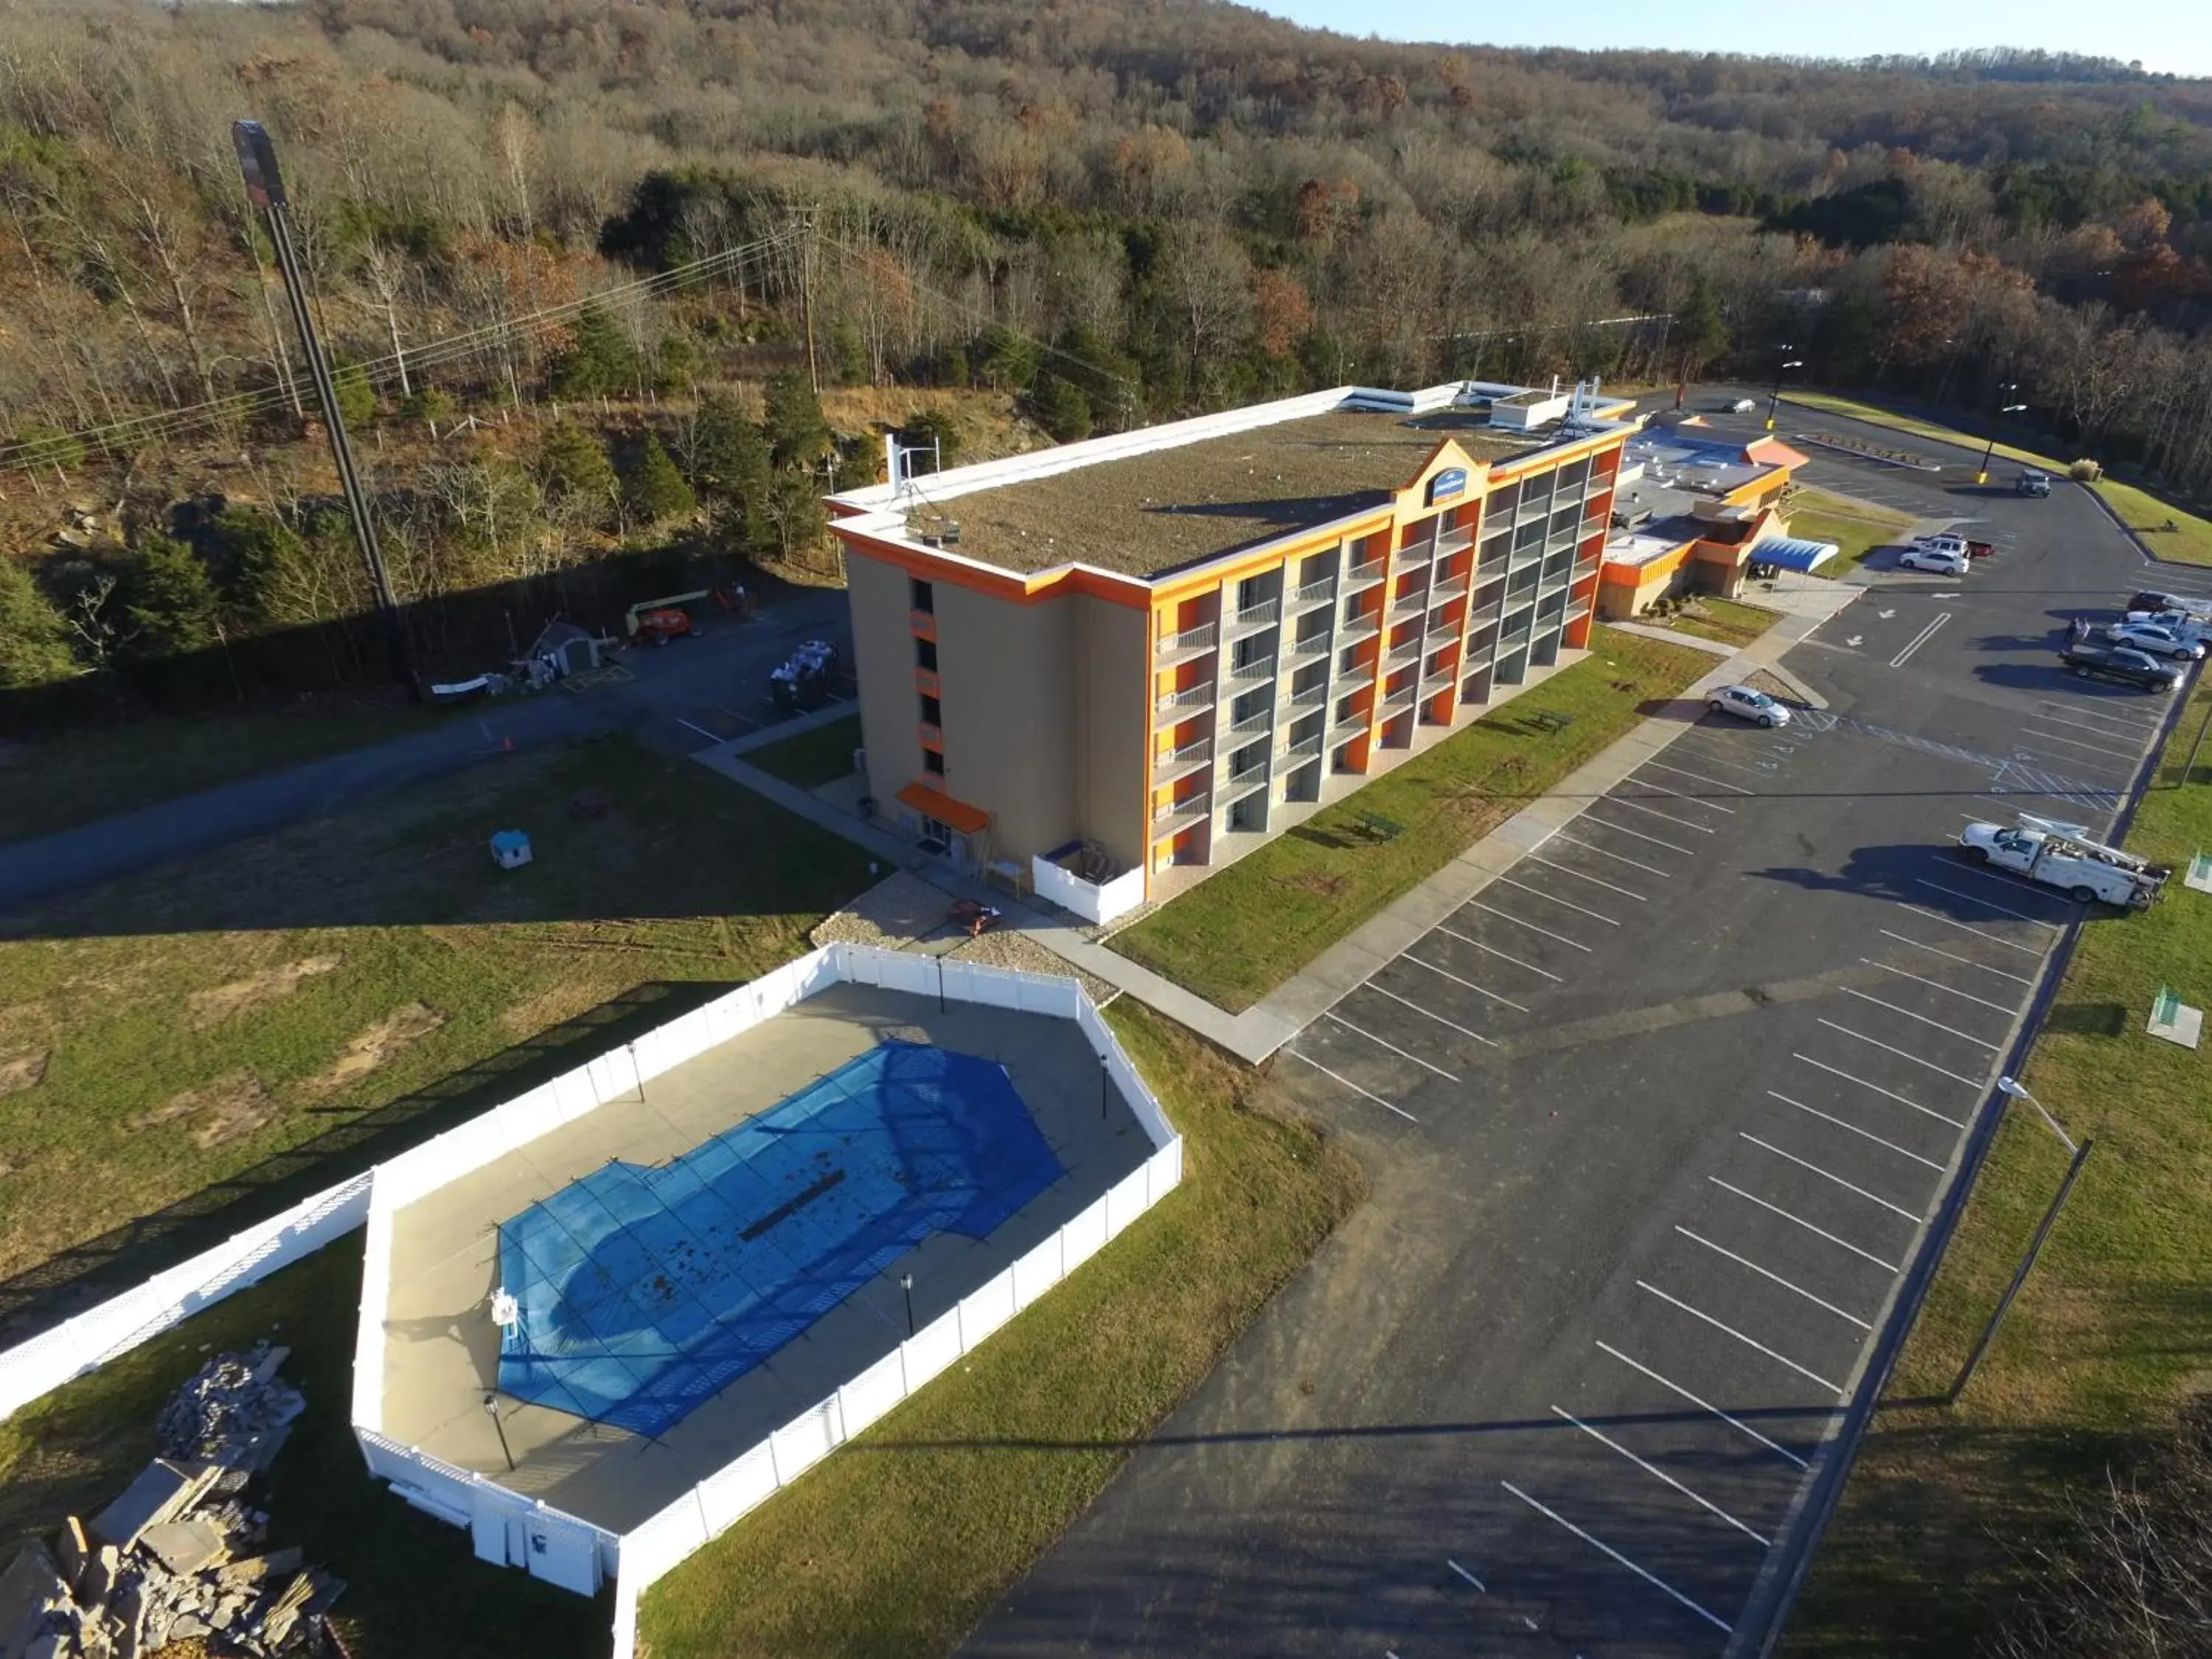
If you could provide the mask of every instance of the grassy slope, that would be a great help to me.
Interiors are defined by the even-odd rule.
[[[1947,1659],[1969,1651],[2037,1574],[2015,1552],[2061,1522],[2068,1492],[2091,1488],[2187,1395],[2208,1385],[2203,1354],[2212,1350],[2212,1084],[2205,1056],[2147,1036],[2142,1027],[2161,982],[2201,1006],[2212,1000],[2212,900],[2176,883],[2150,913],[2097,921],[2087,929],[2024,1079],[2071,1133],[2098,1143],[2067,1212],[1971,1391],[1952,1411],[1890,1405],[1867,1438],[1784,1650],[1796,1659]],[[2024,1109],[2006,1122],[1892,1384],[1893,1403],[1938,1395],[1948,1385],[2008,1279],[2067,1163],[2063,1148]],[[2181,864],[2212,841],[2212,765],[2201,761],[2185,787],[2179,773],[2200,724],[2212,711],[2212,690],[2200,685],[2128,839],[2132,848]]]
[[[2162,557],[2189,563],[2212,564],[2212,521],[2174,507],[2136,487],[2106,477],[2091,486],[2129,527],[2140,534],[2152,550]],[[1975,448],[1986,441],[1928,420],[1826,393],[1792,392],[1788,401],[1865,421],[1933,441]],[[1997,457],[2064,476],[2069,463],[2001,442],[1995,447]]]
[[[1659,621],[1659,625],[1741,648],[1763,635],[1779,618],[1779,613],[1759,606],[1710,595],[1700,595],[1694,600],[1696,611],[1680,612]]]
[[[57,738],[0,750],[0,844],[53,833],[273,769],[426,729],[448,711],[366,708],[353,711],[292,714],[228,714],[153,719],[86,729]]]
[[[1111,947],[1233,1012],[1251,1006],[1322,951],[1406,892],[1632,726],[1650,701],[1671,696],[1714,666],[1711,653],[1599,629],[1590,657],[1274,839],[1111,939]],[[1360,837],[1352,826],[1362,811],[1402,824],[1406,833],[1379,845]],[[1539,710],[1569,714],[1575,722],[1561,732],[1542,732],[1527,724]]]
[[[856,714],[748,751],[742,758],[775,776],[809,790],[852,774],[854,752],[861,745],[861,724]]]
[[[854,849],[699,769],[614,738],[529,756],[80,896],[35,917],[10,919],[0,943],[0,1055],[47,1055],[42,1084],[5,1096],[0,1132],[0,1275],[228,1178],[287,1148],[424,1091],[441,1097],[458,1073],[513,1051],[542,1031],[645,986],[744,980],[805,949],[805,930],[866,883],[866,860]],[[192,996],[317,957],[338,963],[282,998],[196,1025]],[[179,1095],[228,1080],[259,1088],[260,1127],[207,1145],[212,1108],[142,1126]],[[437,1028],[358,1075],[332,1083],[329,1073],[352,1041],[416,1002],[443,1017]],[[538,861],[515,872],[492,866],[483,837],[503,824],[530,830]],[[586,786],[604,789],[615,805],[599,820],[572,817],[567,803]]]
[[[1793,495],[1788,514],[1791,535],[1838,544],[1838,556],[1822,566],[1818,574],[1835,578],[1856,567],[1875,548],[1900,544],[1913,520],[1906,515],[1875,505],[1808,488],[1800,488]]]

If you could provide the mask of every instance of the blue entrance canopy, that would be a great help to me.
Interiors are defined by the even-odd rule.
[[[1794,571],[1810,572],[1840,550],[1835,544],[1790,538],[1778,538],[1756,544],[1748,553],[1751,559]]]

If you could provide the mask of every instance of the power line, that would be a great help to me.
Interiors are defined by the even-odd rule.
[[[649,297],[692,280],[744,271],[767,260],[794,240],[787,230],[568,301],[495,322],[347,367],[346,374],[363,374],[373,386],[395,385],[403,359],[410,369],[433,368],[475,356],[512,337],[544,331],[580,314],[588,307],[631,296]],[[161,441],[228,419],[254,416],[288,403],[290,396],[282,384],[123,419],[51,437],[0,444],[0,468],[25,470],[46,465],[53,449],[69,443],[112,454],[117,448]]]

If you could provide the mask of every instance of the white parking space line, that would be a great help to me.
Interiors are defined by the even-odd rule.
[[[1994,1054],[1998,1052],[1998,1046],[1966,1033],[1954,1027],[1850,988],[1844,988],[1845,994],[1946,1033]]]
[[[1806,1290],[1784,1277],[1679,1224],[1674,1229],[1677,1233],[1748,1269],[1863,1330],[1871,1331],[1872,1325],[1847,1310]]]
[[[1664,761],[1654,759],[1644,763],[1644,767],[1666,770],[1716,787],[1732,791],[1738,794],[1754,798],[1757,793],[1748,788],[1723,781],[1711,779]]]
[[[1640,779],[1633,779],[1638,788],[1662,796],[1686,802],[1729,816],[1735,815],[1736,808],[1722,805],[1701,796],[1686,794],[1680,791]]]
[[[1770,776],[1780,769],[1772,762],[1759,763],[1749,763],[1717,754],[1705,748],[1690,749],[1686,743],[1677,746],[1680,750],[1705,763],[1715,764],[1762,776]]]
[[[1445,1564],[1449,1570],[1471,1586],[1479,1593],[1486,1594],[1486,1588],[1480,1578],[1455,1561],[1447,1558]]]
[[[1845,1392],[1841,1387],[1729,1325],[1641,1279],[1634,1281],[1642,1289],[1836,1394],[1841,1399]]]
[[[2039,957],[2044,954],[2042,948],[2022,945],[1984,931],[1907,901],[1899,901],[1905,908],[1912,913],[1968,933],[1989,941],[2024,954]]]
[[[2062,902],[2053,889],[1996,866],[1960,863],[1956,867],[1959,874],[1968,878],[1980,880],[1999,887],[2010,889],[2056,903]],[[2045,921],[2042,925],[2056,928],[2064,924]]]
[[[2062,925],[2050,921],[2025,912],[2014,909],[1983,896],[1968,893],[1917,877],[1915,884],[1972,903],[1979,904],[2009,916],[2051,931],[2057,931]]]
[[[1713,829],[1681,817],[1658,811],[1614,793],[1609,793],[1603,798],[1609,804],[1647,813],[1650,816],[1698,833],[1714,834]]]
[[[1948,623],[1953,613],[1941,612],[1929,621],[1889,662],[1891,667],[1901,667]]]
[[[1810,1467],[1807,1460],[1764,1435],[1752,1426],[1603,1341],[1599,1340],[1595,1346],[1603,1352],[1743,1433],[1751,1439],[1773,1451],[1802,1470]]]
[[[1597,802],[1593,802],[1582,814],[1579,821],[1595,823],[1601,827],[1687,855],[1695,856],[1693,849],[1593,815]],[[1604,803],[1613,804],[1613,798],[1607,796],[1600,798]]]
[[[1527,854],[1528,861],[1536,863],[1640,902],[1647,902],[1644,896],[1534,854]]]
[[[1517,1499],[1626,1568],[1723,1633],[1733,1633],[1731,1626],[1626,1556],[1534,1498],[1510,1482],[1501,1480],[1500,1485]]]
[[[2069,706],[2068,714],[2060,714],[2048,704],[2031,718],[2051,724],[2075,726],[2086,731],[2108,732],[2114,726],[2145,736],[2156,729],[2157,721],[2141,721],[2130,716],[2110,714],[2081,706]],[[2087,720],[2073,716],[2087,715]]]
[[[1356,1025],[1331,1011],[1324,1011],[1322,1017],[1366,1040],[1395,1053],[1431,1073],[1455,1083],[1462,1080],[1457,1075]]]
[[[1843,1178],[1793,1153],[1789,1152],[1753,1134],[1739,1131],[1740,1139],[1778,1156],[1917,1224],[1923,1218],[1921,1215]]]
[[[1935,1110],[1899,1094],[1801,1053],[1796,1053],[1793,1057],[1832,1075],[1863,1087],[1931,1118],[1955,1127],[1965,1128],[1967,1121],[1955,1118]]]
[[[1370,981],[1360,988],[1373,991],[1402,1005],[1424,1017],[1485,1045],[1493,1047],[1498,1046],[1494,1040],[1480,1032],[1459,1024],[1408,999]]]
[[[1452,928],[1449,925],[1439,923],[1435,930],[1462,943],[1556,982],[1564,982],[1562,976],[1530,963]]]
[[[1591,948],[1564,935],[1478,901],[1471,901],[1468,907],[1510,922],[1589,954]]]
[[[1995,1011],[2009,1018],[2014,1012],[2013,1008],[2004,1004],[1981,998],[1940,981],[1915,974],[1891,964],[1862,957],[1862,962],[1883,971],[1916,981],[1928,987]]]
[[[1297,1059],[1348,1089],[1410,1122],[1419,1122],[1418,1119],[1411,1113],[1353,1082],[1292,1047],[1286,1045],[1281,1051]]]
[[[1895,933],[1890,930],[1881,928],[1881,933],[1885,936],[1961,964],[1977,968],[1991,974],[2025,986],[2032,986],[2034,982],[2032,977],[2014,974],[1943,950],[1925,942]]]
[[[2131,765],[2132,757],[2114,756],[2110,744],[2115,733],[2105,733],[2107,741],[2101,745],[2046,732],[2037,726],[2024,722],[2021,729],[2033,735],[2039,742],[2058,744],[2090,751],[2115,764],[2124,768]]]
[[[1397,959],[1425,969],[1465,988],[1519,1012],[1528,1012],[1526,1006],[1422,959],[1406,954]]]
[[[1771,1202],[1715,1176],[1708,1176],[1709,1182],[1747,1201],[1893,1273],[1901,1271],[1901,1266],[1889,1261]]]
[[[1871,1045],[1930,1071],[1976,1089],[1982,1087],[1981,1080],[1960,1074],[1854,1030],[1837,1024],[1822,1017],[1817,1022],[1832,1030]]]
[[[1509,885],[1610,926],[1620,926],[1617,920],[1562,898],[1506,874],[1497,878],[1501,884]]]
[[[1771,1097],[1858,1136],[1939,1173],[1945,1168],[1943,1164],[1913,1152],[1845,1120],[1772,1091],[1768,1091]]]
[[[1563,831],[1555,832],[1552,839],[1564,842],[1656,876],[1665,877],[1668,872],[1660,867],[1651,866],[1569,835]]]
[[[1554,1404],[1550,1407],[1553,1413],[1636,1466],[1657,1479],[1762,1546],[1771,1548],[1771,1540],[1721,1507],[1579,1418]]]

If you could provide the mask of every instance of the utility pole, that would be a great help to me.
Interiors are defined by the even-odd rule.
[[[333,376],[310,313],[304,280],[289,230],[287,198],[271,140],[260,122],[240,119],[233,123],[233,137],[248,197],[264,213],[307,367],[323,416],[341,488],[385,628],[393,676],[404,686],[411,702],[424,701],[423,686],[409,645],[342,418]]]
[[[803,238],[801,277],[802,324],[808,375],[811,390],[818,397],[820,389],[817,361],[811,300],[811,272],[814,235],[814,210],[810,207],[800,213]]]

